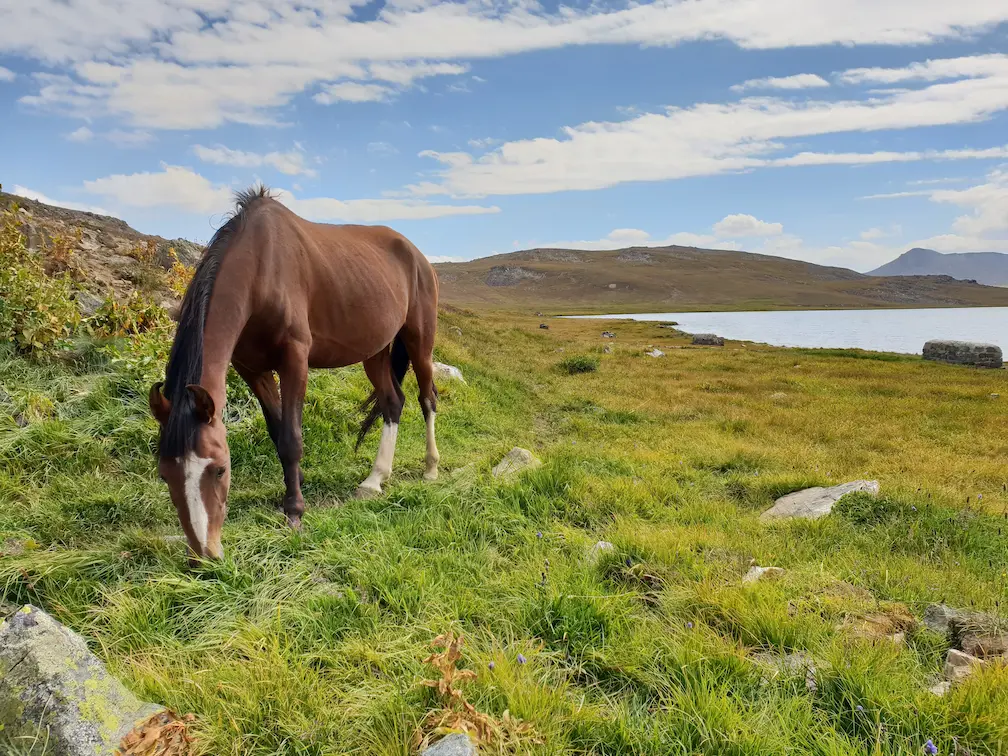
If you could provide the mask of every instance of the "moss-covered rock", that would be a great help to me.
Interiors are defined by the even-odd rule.
[[[27,604],[0,624],[0,747],[23,740],[30,744],[40,732],[39,742],[48,741],[47,753],[53,756],[113,756],[122,737],[139,723],[164,708],[140,701],[115,678],[108,674],[103,663],[90,652],[84,640],[40,609]]]

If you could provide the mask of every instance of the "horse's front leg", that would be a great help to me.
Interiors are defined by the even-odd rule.
[[[301,490],[302,476],[300,465],[303,454],[302,429],[302,414],[308,376],[308,345],[294,343],[288,346],[280,371],[281,415],[277,438],[277,450],[283,469],[286,490],[283,502],[283,507],[291,528],[299,529],[304,508],[304,502]]]

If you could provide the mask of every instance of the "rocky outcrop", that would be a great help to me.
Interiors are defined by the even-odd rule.
[[[792,518],[815,519],[829,514],[837,501],[844,496],[855,491],[863,491],[877,496],[879,490],[878,481],[858,480],[827,488],[815,487],[791,493],[777,499],[773,507],[760,514],[761,521]]]
[[[1003,364],[1002,350],[997,346],[992,344],[949,340],[929,340],[923,347],[923,359],[961,365],[967,365],[986,368],[1001,368]]]
[[[161,711],[163,707],[141,701],[106,671],[105,665],[90,652],[83,638],[62,625],[45,612],[33,606],[25,606],[0,624],[0,722],[3,726],[2,736],[15,743],[22,736],[33,738],[40,730],[46,734],[52,756],[113,756],[122,739],[138,725]]]
[[[756,565],[752,565],[743,577],[742,583],[754,583],[767,578],[775,578],[784,574],[785,570],[779,567],[771,566],[764,567]]]
[[[544,278],[544,274],[534,270],[520,266],[505,265],[503,266],[495,266],[490,269],[486,276],[486,284],[493,287],[508,286],[513,286],[518,284],[524,280],[539,280]]]

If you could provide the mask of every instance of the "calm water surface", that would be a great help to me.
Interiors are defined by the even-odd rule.
[[[1008,306],[974,308],[782,311],[762,312],[715,312],[620,314],[589,316],[570,316],[581,318],[626,319],[649,321],[677,321],[681,330],[691,333],[712,332],[729,339],[751,341],[779,346],[821,348],[858,348],[868,350],[920,354],[925,342],[931,339],[952,339],[993,343],[1008,353]]]

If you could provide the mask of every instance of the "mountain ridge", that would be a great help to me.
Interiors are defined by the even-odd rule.
[[[869,275],[892,276],[919,275],[948,275],[960,280],[971,281],[990,286],[1008,286],[1008,254],[993,252],[945,253],[928,248],[914,247],[893,260],[871,271]]]

